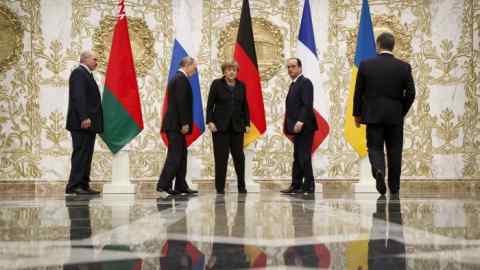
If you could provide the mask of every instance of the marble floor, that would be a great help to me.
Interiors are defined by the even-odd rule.
[[[480,196],[469,194],[403,195],[399,197],[380,197],[376,194],[347,194],[283,195],[273,192],[243,194],[229,193],[223,196],[205,193],[190,197],[161,198],[144,196],[113,195],[96,197],[75,196],[61,197],[26,197],[16,196],[0,198],[0,269],[247,269],[251,268],[290,269],[480,269]]]

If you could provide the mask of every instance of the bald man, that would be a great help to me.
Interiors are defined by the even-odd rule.
[[[97,68],[97,61],[96,54],[91,51],[85,51],[81,53],[79,66],[74,69],[71,74],[69,80],[69,98],[66,129],[70,131],[72,139],[73,150],[71,158],[71,169],[66,191],[67,194],[97,194],[100,192],[90,189],[90,172],[96,134],[103,132],[103,114],[99,89],[92,73]]]

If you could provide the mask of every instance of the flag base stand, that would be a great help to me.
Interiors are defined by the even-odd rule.
[[[245,182],[246,188],[248,192],[258,193],[261,189],[259,184],[255,182],[254,183],[253,174],[253,158],[255,154],[254,150],[249,149],[245,149],[244,151],[245,155]]]
[[[354,189],[356,193],[377,193],[376,186],[376,181],[373,177],[371,171],[371,167],[368,156],[360,160],[360,179],[359,183],[355,183],[354,185]]]
[[[113,155],[112,168],[112,182],[103,186],[103,194],[135,194],[135,189],[136,185],[131,183],[129,179],[129,155],[128,150],[122,150],[117,153]]]

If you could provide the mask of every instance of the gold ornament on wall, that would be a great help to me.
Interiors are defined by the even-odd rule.
[[[284,56],[283,52],[284,46],[283,37],[279,28],[267,20],[262,18],[252,18],[252,24],[255,43],[255,47],[259,69],[261,80],[267,81],[275,75],[283,65]],[[239,26],[239,20],[235,20],[227,25],[220,34],[218,45],[218,58],[222,61],[227,61],[233,59],[233,54]]]
[[[375,40],[382,32],[387,32],[393,34],[395,38],[395,44],[394,53],[396,57],[404,61],[410,62],[409,61],[412,54],[411,42],[412,38],[408,29],[406,25],[402,25],[398,18],[395,16],[373,16],[373,23]],[[347,56],[350,63],[352,66],[354,61],[357,42],[358,28],[355,28],[350,30],[347,37],[348,41]]]
[[[129,17],[128,22],[129,34],[137,76],[143,77],[150,71],[154,64],[154,60],[156,57],[154,50],[154,43],[153,36],[145,21],[141,18]],[[115,16],[107,16],[100,21],[100,26],[96,29],[93,41],[94,46],[94,50],[97,54],[98,62],[98,70],[105,73],[112,42],[114,29],[117,19]]]
[[[6,70],[18,61],[22,53],[23,49],[23,29],[21,24],[17,17],[11,10],[4,6],[0,4],[0,73]]]

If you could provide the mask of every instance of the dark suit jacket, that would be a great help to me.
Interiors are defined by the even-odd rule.
[[[403,119],[409,110],[415,98],[415,88],[411,72],[411,65],[393,57],[393,55],[384,53],[374,58],[363,61],[360,64],[356,82],[353,109],[353,115],[361,117],[362,123],[369,124],[377,123],[380,124],[398,124],[403,123]]]
[[[90,72],[82,66],[79,66],[72,71],[69,80],[69,100],[66,126],[67,130],[71,131],[86,130],[81,128],[81,122],[89,117],[93,125],[88,130],[92,132],[99,133],[103,133],[103,112],[102,110],[100,93],[96,82]]]
[[[207,103],[206,114],[207,115],[206,122],[207,124],[213,122],[219,131],[224,131],[228,129],[231,122],[232,124],[233,132],[245,132],[245,127],[250,125],[250,121],[245,86],[241,81],[237,80],[233,91],[230,90],[224,77],[213,81],[211,85]]]
[[[162,121],[161,131],[164,132],[174,131],[179,132],[183,125],[189,125],[189,135],[192,131],[193,116],[192,109],[193,104],[192,89],[189,80],[182,71],[177,71],[173,79],[169,81],[167,88],[168,102],[168,109]]]
[[[292,132],[298,120],[304,123],[302,130],[302,132],[310,132],[318,129],[315,117],[313,106],[313,85],[311,81],[307,78],[301,75],[295,82],[289,90],[286,100],[286,115],[284,125],[284,132],[287,134],[296,134]]]

